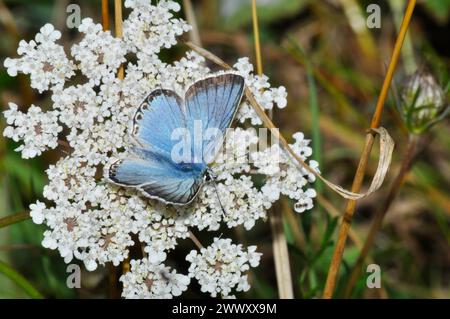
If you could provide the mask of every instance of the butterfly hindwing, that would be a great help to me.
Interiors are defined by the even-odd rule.
[[[159,181],[155,181],[151,183],[146,184],[139,188],[144,194],[148,194],[148,197],[152,197],[160,199],[167,203],[182,205],[185,205],[189,203],[194,199],[203,183],[202,179],[185,178],[187,179],[167,179],[163,182]]]
[[[168,203],[184,205],[188,203],[194,198],[201,186],[204,172],[204,166],[200,165],[185,166],[189,164],[180,165],[172,162],[170,158],[152,151],[134,148],[133,151],[134,156],[116,162],[112,164],[108,171],[109,180],[119,185],[129,187],[133,187],[141,191],[147,197],[154,198]]]

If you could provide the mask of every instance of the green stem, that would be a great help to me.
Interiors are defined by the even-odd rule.
[[[20,287],[26,292],[28,296],[34,299],[43,299],[44,297],[28,280],[15,270],[8,265],[1,261],[0,262],[0,272],[10,279]]]
[[[24,212],[15,214],[2,218],[0,218],[0,228],[6,227],[13,224],[26,220],[30,218],[30,216],[29,212]]]

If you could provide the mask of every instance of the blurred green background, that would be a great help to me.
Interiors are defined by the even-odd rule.
[[[286,137],[299,130],[313,140],[314,154],[324,175],[338,184],[350,187],[364,141],[365,131],[369,124],[386,70],[406,1],[397,0],[381,1],[334,0],[325,1],[293,0],[259,0],[258,5],[263,68],[273,85],[284,85],[288,91],[288,108],[274,111],[274,121]],[[352,297],[365,298],[450,298],[450,128],[446,119],[424,135],[421,140],[416,161],[388,214],[369,256],[382,270],[382,291],[367,289],[364,275],[359,279]],[[316,183],[320,197],[312,211],[300,215],[293,213],[287,200],[281,203],[289,247],[296,298],[321,297],[336,237],[338,218],[334,215],[342,213],[346,201],[320,185]],[[28,220],[0,229],[0,270],[7,265],[25,277],[34,288],[47,298],[86,298],[115,296],[108,286],[108,269],[100,269],[93,273],[83,273],[82,288],[73,290],[66,287],[66,265],[56,252],[44,249],[40,244],[45,227],[36,225]],[[426,65],[444,87],[448,81],[450,58],[450,0],[427,0],[418,2],[394,80],[397,87],[419,66]],[[229,62],[247,55],[254,61],[251,0],[203,0],[193,2],[203,46]],[[77,34],[66,27],[66,6],[71,3],[80,4],[82,17],[91,17],[101,23],[101,1],[0,1],[0,61],[16,55],[17,40],[32,38],[42,25],[51,21],[63,34],[62,43],[77,41]],[[26,211],[30,203],[42,198],[42,187],[46,184],[44,169],[58,157],[51,151],[34,160],[24,160],[13,150],[18,146],[0,136],[0,218]],[[401,163],[408,137],[391,94],[383,114],[382,125],[388,129],[396,144],[392,166],[385,185],[376,193],[358,204],[352,228],[356,237],[363,242],[374,214],[386,197],[389,187]],[[245,244],[256,244],[264,254],[262,262],[251,277],[252,289],[241,297],[277,297],[269,224],[260,222],[252,231],[237,230],[233,235]],[[34,103],[44,107],[50,105],[48,96],[31,91],[27,77],[10,78],[2,66],[0,70],[0,106],[4,111],[11,100],[24,107]],[[343,287],[358,254],[358,247],[350,239],[345,254],[336,296],[342,296]],[[30,297],[28,293],[0,272],[0,298]],[[373,2],[381,6],[381,29],[370,29],[359,25],[367,19],[366,7]],[[181,56],[186,47],[182,45],[166,53],[170,58]],[[372,177],[376,167],[376,150],[367,172]],[[182,296],[201,297],[195,290]],[[0,128],[3,132],[5,121],[1,116]]]

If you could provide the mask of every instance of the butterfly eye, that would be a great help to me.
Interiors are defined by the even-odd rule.
[[[217,177],[217,176],[211,169],[207,169],[204,176],[204,180],[205,182],[209,182],[214,181]]]

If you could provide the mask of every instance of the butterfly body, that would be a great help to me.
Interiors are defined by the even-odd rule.
[[[207,165],[215,156],[222,143],[225,130],[230,126],[242,98],[244,87],[244,78],[236,73],[223,73],[197,81],[186,90],[184,99],[180,97],[173,91],[160,89],[152,91],[138,109],[134,117],[132,133],[137,145],[130,149],[129,157],[116,161],[107,169],[106,178],[111,182],[121,186],[139,189],[144,196],[170,204],[185,205],[193,201],[205,181],[213,175]]]

